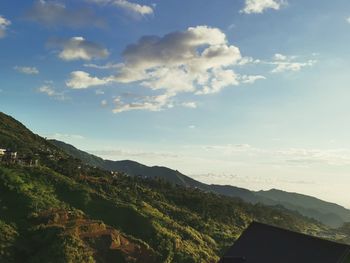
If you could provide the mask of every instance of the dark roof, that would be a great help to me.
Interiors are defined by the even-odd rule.
[[[220,263],[346,263],[350,262],[350,246],[294,232],[276,227],[255,222],[253,222],[243,233],[240,237],[220,261]]]

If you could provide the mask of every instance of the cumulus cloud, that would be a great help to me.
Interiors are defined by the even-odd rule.
[[[253,83],[259,79],[266,78],[260,75],[246,76],[241,76],[235,72],[234,67],[249,63],[259,63],[255,60],[249,57],[242,58],[239,48],[229,43],[224,33],[219,29],[206,26],[189,27],[187,30],[172,32],[163,36],[143,36],[135,43],[127,46],[123,53],[123,62],[116,64],[97,65],[93,64],[85,64],[86,67],[102,69],[115,69],[116,74],[104,77],[95,77],[84,71],[76,71],[71,73],[70,79],[66,82],[68,87],[78,89],[114,83],[133,84],[150,90],[158,95],[137,98],[133,101],[125,101],[125,98],[118,98],[115,102],[116,107],[114,113],[133,110],[145,110],[156,111],[173,107],[172,98],[181,93],[189,93],[199,95],[204,95],[217,93],[227,87],[237,86],[241,83]]]
[[[14,69],[19,72],[24,74],[33,75],[39,74],[39,70],[35,67],[27,67],[19,66],[15,66]]]
[[[61,49],[58,55],[59,58],[66,61],[81,60],[85,60],[100,59],[108,57],[109,53],[107,49],[98,44],[91,42],[87,40],[82,37],[73,37],[69,39],[52,39],[48,42],[48,46],[53,48],[57,48]]]
[[[271,64],[275,66],[275,68],[270,72],[275,73],[279,73],[291,71],[293,72],[300,71],[302,68],[307,67],[313,66],[317,61],[316,60],[312,60],[310,59],[306,61],[296,61],[297,57],[293,56],[287,56],[280,54],[275,54],[272,62],[268,62]]]
[[[237,84],[237,80],[233,71],[225,68],[235,65],[241,58],[240,50],[236,47],[228,44],[224,33],[218,29],[205,26],[189,27],[186,31],[173,32],[162,37],[154,36],[143,36],[137,43],[127,46],[123,53],[124,61],[116,75],[112,76],[114,82],[125,83],[139,82],[142,86],[147,87],[153,90],[164,90],[168,93],[189,92],[193,92],[199,89],[205,89],[204,93],[211,93],[220,91],[223,87]]]
[[[122,9],[136,17],[142,17],[147,15],[151,15],[155,12],[154,11],[152,7],[147,5],[142,5],[126,0],[88,0],[91,2],[107,5],[113,5],[118,7]]]
[[[246,14],[250,14],[254,13],[259,14],[263,13],[264,11],[268,9],[279,10],[282,6],[287,4],[287,1],[283,0],[245,0],[245,5],[241,12]]]
[[[74,89],[83,89],[95,86],[99,86],[108,84],[111,80],[107,78],[99,79],[101,78],[91,76],[87,73],[83,71],[75,71],[71,73],[70,78],[66,83],[67,87]]]
[[[0,16],[0,38],[2,38],[6,36],[6,32],[8,27],[9,26],[11,25],[11,21],[10,21],[1,15]]]
[[[37,91],[40,93],[46,94],[48,96],[54,99],[59,100],[65,100],[66,98],[63,92],[59,92],[54,88],[50,82],[48,82],[38,88]]]
[[[68,10],[64,4],[53,1],[37,0],[31,8],[26,14],[26,18],[31,21],[33,21],[45,26],[51,27],[56,26],[65,26],[70,27],[77,28],[94,25],[93,26],[101,27],[104,25],[103,21],[95,16],[91,10],[85,8],[81,8],[74,10]]]

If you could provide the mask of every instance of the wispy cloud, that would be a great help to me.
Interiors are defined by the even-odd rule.
[[[297,57],[293,56],[287,56],[280,54],[275,54],[273,61],[269,62],[271,65],[275,65],[275,68],[270,72],[275,73],[279,73],[289,71],[295,72],[300,70],[305,67],[310,67],[314,65],[317,61],[313,59],[311,59],[304,61],[297,61]]]
[[[148,5],[143,5],[126,0],[88,0],[88,1],[104,5],[113,5],[124,10],[136,18],[145,17],[143,16],[152,15],[154,12],[153,7]]]
[[[122,63],[116,64],[112,63],[108,63],[103,65],[99,65],[91,63],[87,64],[84,64],[84,67],[98,69],[106,70],[107,69],[119,69],[123,67],[124,65]]]
[[[35,67],[18,66],[15,66],[14,69],[19,72],[24,74],[31,75],[35,75],[39,74],[39,70]]]
[[[164,94],[160,95],[152,96],[139,96],[136,101],[128,102],[123,101],[123,99],[121,95],[114,99],[114,101],[115,107],[113,111],[115,113],[127,112],[128,111],[136,110],[159,111],[163,110],[165,108],[171,108],[174,106],[171,102],[172,95]]]
[[[48,82],[38,88],[37,91],[40,93],[46,94],[48,96],[56,100],[66,100],[67,98],[64,93],[65,92],[58,92],[52,85],[52,83]]]
[[[252,84],[259,80],[263,80],[267,78],[266,77],[261,75],[243,75],[241,76],[240,77],[240,81],[243,83],[248,84]]]
[[[27,12],[25,17],[29,20],[36,22],[44,26],[50,27],[63,26],[75,28],[90,26],[104,27],[104,23],[101,19],[97,18],[91,10],[86,8],[81,8],[73,10],[68,9],[64,4],[54,1],[37,0],[31,8]]]
[[[241,13],[250,14],[260,14],[269,9],[278,10],[283,6],[287,4],[287,1],[285,0],[245,0],[245,5],[243,9],[242,8]]]
[[[273,69],[269,72],[273,73],[294,72],[297,72],[307,67],[311,67],[317,63],[317,60],[315,59],[316,53],[312,54],[312,58],[306,58],[302,56],[284,55],[285,54],[276,53],[270,60],[266,60],[254,59],[250,57],[243,57],[238,64],[242,66],[251,64],[258,65],[263,64],[273,66]],[[239,77],[241,78],[241,82],[246,83],[253,83],[257,80],[266,78],[265,76],[259,75],[243,75]]]

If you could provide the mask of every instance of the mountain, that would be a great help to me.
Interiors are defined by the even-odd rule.
[[[116,171],[128,174],[134,176],[142,176],[150,178],[160,178],[164,179],[169,182],[174,184],[179,185],[186,187],[204,186],[204,184],[200,183],[189,177],[184,175],[177,171],[164,167],[157,166],[151,167],[146,166],[134,161],[127,160],[119,161],[104,160],[101,158],[85,152],[78,149],[73,146],[57,140],[49,140],[56,146],[72,156],[81,160],[87,164],[98,167],[105,170],[112,171]]]
[[[329,239],[347,241],[348,226],[341,230],[333,230],[320,223],[283,208],[247,203],[239,199],[207,192],[196,188],[177,185],[161,180],[135,176],[128,176],[123,173],[114,173],[86,164],[81,160],[70,155],[52,143],[33,133],[14,119],[0,112],[0,148],[11,147],[18,150],[18,160],[9,162],[3,159],[0,164],[0,262],[24,262],[33,263],[40,262],[61,263],[65,262],[84,263],[131,262],[154,263],[163,262],[214,263],[253,220]],[[32,158],[40,161],[35,164],[22,162],[22,158]]]
[[[294,193],[290,193],[273,189],[269,191],[261,191],[255,192],[246,189],[228,185],[210,185],[199,182],[175,170],[160,166],[149,167],[133,161],[118,161],[104,160],[101,158],[77,149],[73,146],[57,140],[51,140],[49,141],[72,156],[81,160],[89,165],[96,166],[109,171],[119,171],[134,176],[143,176],[149,178],[161,178],[173,184],[188,187],[198,188],[204,191],[211,192],[231,197],[237,197],[243,200],[254,204],[261,203],[266,205],[275,206],[280,205],[290,210],[295,211],[303,215],[317,220],[331,227],[339,227],[346,222],[350,222],[350,210],[336,204],[324,201],[310,196]]]
[[[254,194],[260,197],[266,198],[264,203],[272,205],[281,205],[291,210],[297,211],[304,215],[309,217],[314,218],[328,225],[335,227],[341,226],[346,222],[350,222],[350,211],[339,205],[321,200],[316,198],[305,195],[294,193],[287,192],[275,189],[272,189],[268,191],[259,191]]]

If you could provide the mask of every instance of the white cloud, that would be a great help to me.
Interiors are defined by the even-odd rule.
[[[350,17],[346,18],[346,20],[349,24],[350,22]]]
[[[193,109],[197,108],[197,103],[195,102],[183,102],[181,105],[184,107],[189,108],[193,108]]]
[[[39,70],[35,67],[29,67],[15,66],[14,69],[19,72],[24,74],[33,75],[39,74]]]
[[[72,72],[70,78],[66,83],[69,88],[80,89],[114,83],[121,84],[129,84],[150,90],[158,95],[141,96],[127,99],[120,97],[115,101],[116,107],[114,111],[116,113],[133,110],[141,110],[158,111],[182,104],[172,102],[172,98],[181,93],[188,93],[202,95],[217,93],[228,87],[236,86],[242,83],[253,83],[260,79],[266,79],[261,75],[240,75],[235,72],[234,67],[251,63],[258,64],[262,62],[249,57],[242,57],[239,48],[228,43],[226,36],[220,29],[206,26],[189,27],[188,30],[172,32],[163,36],[143,36],[135,43],[127,46],[123,53],[123,62],[116,64],[109,63],[105,65],[85,64],[85,67],[101,69],[116,69],[116,74],[103,77],[95,77],[84,71],[78,71]]]
[[[280,73],[290,71],[294,72],[299,71],[303,68],[312,66],[318,61],[314,60],[300,61],[296,61],[297,57],[293,56],[287,56],[280,54],[275,54],[273,60],[274,61],[267,63],[270,64],[275,65],[275,68],[270,72],[275,73]]]
[[[86,40],[82,37],[73,37],[69,39],[51,39],[48,43],[48,47],[56,47],[62,49],[58,55],[61,59],[66,61],[79,60],[85,60],[100,59],[105,58],[109,56],[108,50],[101,46],[95,43]]]
[[[288,57],[282,54],[278,53],[277,52],[274,56],[274,60],[279,61],[286,61]]]
[[[139,97],[138,101],[130,102],[123,102],[122,97],[118,96],[120,97],[115,98],[114,103],[115,103],[115,107],[113,111],[114,113],[118,113],[135,110],[159,111],[160,111],[166,108],[173,108],[173,104],[169,100],[174,96],[167,94],[161,94],[163,95],[151,96],[147,96]]]
[[[240,11],[243,13],[250,14],[255,13],[259,14],[264,12],[265,10],[270,9],[279,10],[282,6],[287,4],[287,1],[283,0],[245,0],[245,5],[243,9]]]
[[[99,86],[108,84],[111,81],[107,78],[101,79],[97,77],[93,77],[89,74],[83,71],[75,71],[70,74],[70,78],[67,82],[66,80],[66,84],[69,88],[76,89],[83,89],[95,86]]]
[[[142,5],[135,3],[130,2],[125,0],[114,0],[113,3],[113,4],[130,12],[132,12],[143,16],[153,14],[153,10],[152,7],[146,5]]]
[[[238,65],[242,65],[241,66],[249,64],[257,64],[261,63],[261,60],[252,58],[253,57],[242,57],[238,63]]]
[[[213,74],[211,80],[200,90],[196,92],[196,94],[201,95],[211,94],[220,92],[222,89],[230,85],[234,86],[239,85],[239,76],[232,70],[216,69],[211,73]]]
[[[27,12],[26,17],[27,19],[38,23],[45,26],[52,27],[60,25],[70,27],[77,28],[94,25],[95,26],[100,27],[104,26],[104,22],[97,18],[90,9],[83,8],[72,10],[67,9],[65,5],[61,3],[54,1],[37,0],[34,4],[32,8]]]
[[[266,77],[261,75],[244,75],[240,76],[240,81],[243,83],[248,84],[252,84],[256,82],[258,80],[262,80],[266,79]]]
[[[0,15],[0,38],[2,38],[6,36],[6,31],[8,27],[9,26],[11,25],[11,21],[10,21],[4,17]]]
[[[45,94],[50,97],[57,100],[65,100],[66,98],[63,92],[57,92],[53,86],[49,83],[46,83],[37,89],[38,92]]]
[[[237,77],[233,70],[225,68],[235,66],[241,58],[240,50],[236,47],[228,44],[224,33],[218,29],[205,26],[199,26],[197,27],[190,27],[186,31],[170,33],[162,37],[152,36],[144,36],[135,44],[129,45],[123,53],[125,62],[121,64],[118,74],[107,78],[119,83],[130,83],[137,82],[142,86],[155,90],[164,90],[170,94],[176,94],[180,92],[194,92],[204,89],[201,93],[205,94],[218,92],[224,87],[238,84]]]
[[[127,0],[90,0],[88,1],[93,2],[98,4],[102,4],[106,5],[107,4],[114,5],[120,8],[137,17],[142,17],[147,15],[151,15],[155,12],[151,6],[138,4]]]

